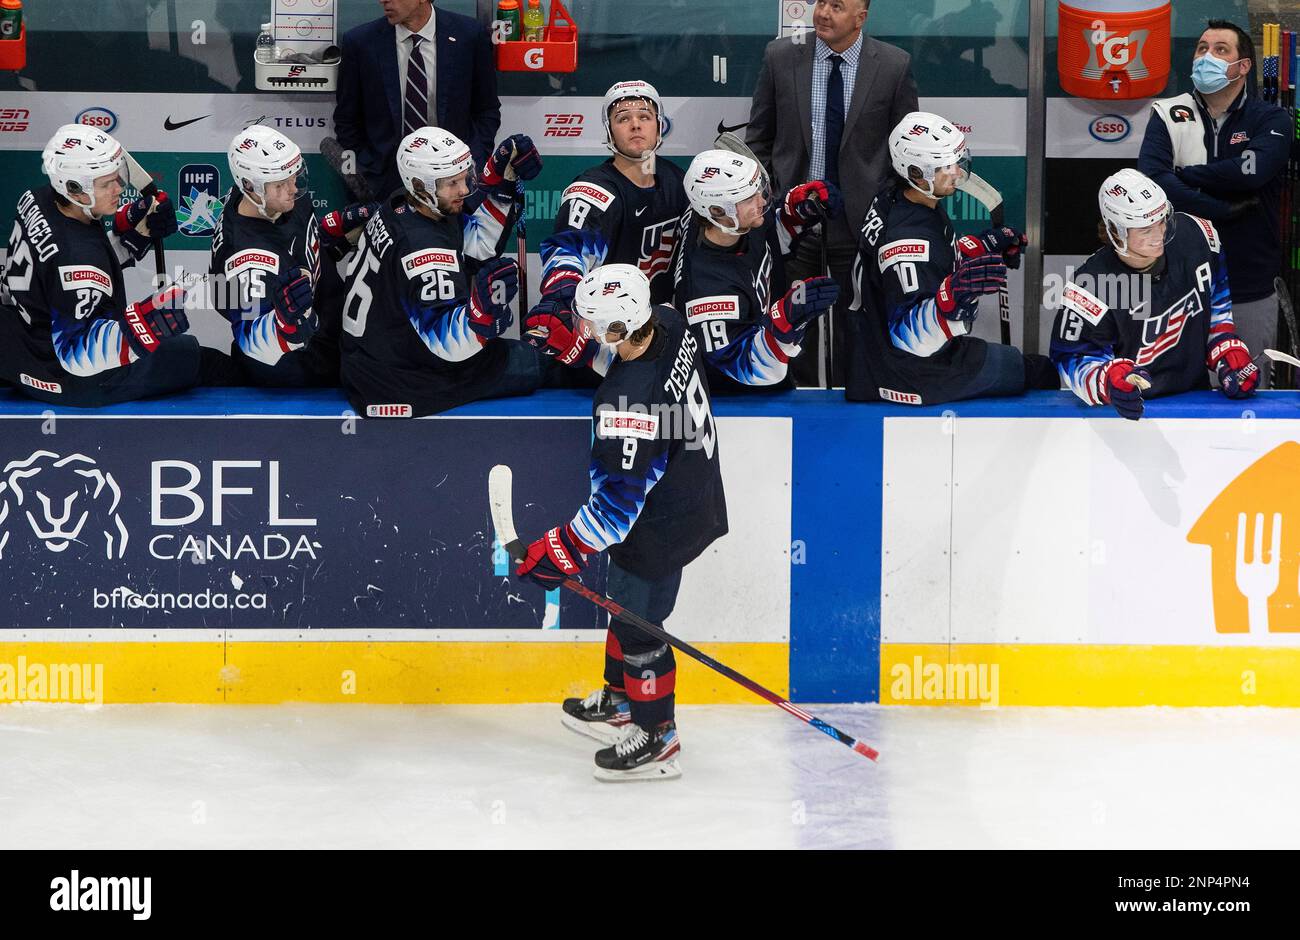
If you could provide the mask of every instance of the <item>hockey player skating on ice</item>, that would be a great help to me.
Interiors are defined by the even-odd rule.
[[[497,185],[480,189],[469,147],[447,131],[427,126],[407,136],[398,149],[397,164],[404,186],[368,222],[349,267],[343,317],[342,378],[354,407],[362,414],[393,416],[433,414],[478,399],[527,394],[537,388],[550,361],[525,343],[499,338],[513,320],[512,303],[519,287],[517,262],[500,257],[516,210],[515,176],[530,180],[540,171],[541,159],[529,138],[519,134],[504,141],[490,158],[484,175]]]
[[[1059,388],[1047,357],[1021,354],[1019,350],[969,336],[982,298],[1006,286],[1008,265],[1017,266],[1027,240],[1010,227],[990,228],[976,236],[956,238],[941,200],[953,195],[969,171],[970,155],[964,134],[944,118],[923,111],[908,114],[889,134],[890,156],[896,176],[873,200],[862,227],[854,276],[857,293],[848,318],[850,342],[846,396],[849,400],[933,404],[985,396],[1015,395],[1029,388]]]
[[[787,369],[790,359],[798,355],[808,323],[832,307],[840,293],[833,278],[819,277],[801,281],[786,291],[785,263],[805,229],[820,221],[823,207],[833,214],[843,207],[839,192],[826,182],[809,182],[793,188],[773,206],[768,178],[759,163],[748,157],[721,149],[699,153],[687,170],[685,180],[690,209],[682,218],[674,258],[674,305],[701,334],[710,388],[714,395],[764,388],[786,389],[795,387]],[[773,300],[772,284],[778,284],[784,295]]]
[[[1143,414],[1144,398],[1209,388],[1208,371],[1215,372],[1224,395],[1239,399],[1253,394],[1261,375],[1243,341],[1235,334],[1226,265],[1217,231],[1210,221],[1174,211],[1162,187],[1135,169],[1124,169],[1105,180],[1098,195],[1106,244],[1082,265],[1065,288],[1051,338],[1051,356],[1067,386],[1088,405],[1111,404],[1121,416],[1137,421]]]
[[[339,333],[344,286],[332,258],[322,258],[322,230],[307,192],[306,165],[299,147],[277,130],[253,125],[235,136],[228,149],[228,161],[234,183],[223,208],[220,226],[213,239],[210,272],[220,277],[212,299],[230,323],[233,333],[232,354],[250,384],[265,386],[338,385]],[[341,231],[344,217],[357,226],[374,211],[369,206],[353,206],[328,216]]]
[[[682,169],[669,161],[655,159],[668,126],[661,99],[653,86],[643,81],[618,82],[607,91],[603,104],[604,144],[613,156],[579,175],[563,193],[553,232],[541,245],[542,274],[541,300],[530,312],[523,327],[525,339],[568,366],[586,366],[599,345],[580,333],[572,313],[572,299],[578,281],[601,264],[620,263],[636,265],[650,280],[653,303],[669,303],[673,292],[671,258],[679,221],[687,208]]]
[[[59,127],[42,152],[42,168],[50,184],[23,193],[18,202],[0,293],[0,375],[25,394],[50,403],[92,407],[179,391],[200,384],[230,384],[234,372],[228,357],[189,336],[183,289],[175,285],[136,303],[127,303],[122,271],[149,252],[153,240],[178,231],[174,207],[164,192],[118,206],[124,187],[125,151],[110,135],[77,123]],[[111,231],[102,221],[112,217]]]
[[[616,264],[601,267],[580,282],[573,303],[597,342],[613,347],[618,355],[593,397],[592,496],[573,518],[551,529],[531,544],[516,573],[549,589],[582,571],[592,553],[609,551],[607,595],[658,626],[672,613],[685,567],[728,530],[716,432],[696,334],[673,307],[651,305],[648,279],[635,266]],[[606,641],[604,687],[585,698],[563,702],[563,723],[608,745],[595,754],[596,776],[603,780],[679,777],[676,756],[680,749],[674,717],[675,659],[671,647],[617,619],[611,620]]]

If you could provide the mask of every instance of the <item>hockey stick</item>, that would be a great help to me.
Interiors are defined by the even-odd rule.
[[[1278,276],[1273,282],[1278,299],[1279,309],[1287,329],[1290,349],[1292,356],[1300,356],[1300,329],[1297,325],[1296,316],[1290,292],[1284,279]],[[1296,374],[1293,370],[1291,376],[1292,380],[1289,384],[1294,388]]]
[[[562,586],[604,609],[613,616],[630,624],[732,680],[858,753],[874,761],[878,759],[879,753],[863,741],[855,739],[803,710],[729,667],[718,662],[692,646],[678,639],[614,601],[591,590],[574,579],[566,578]],[[491,513],[498,540],[515,564],[523,560],[526,550],[514,527],[512,505],[512,471],[507,465],[495,465],[490,472],[488,484]]]
[[[123,149],[123,154],[129,183],[143,195],[157,201],[158,187],[151,175],[133,158],[131,154]],[[157,283],[154,289],[161,289],[166,282],[167,272],[162,238],[152,239],[156,267]]]
[[[521,328],[530,308],[528,296],[528,260],[526,226],[526,195],[525,184],[522,179],[517,179],[515,183],[518,212],[516,223],[517,257],[519,285],[519,320]]]
[[[999,228],[1004,225],[1004,212],[1005,204],[1001,194],[977,174],[969,173],[965,179],[958,185],[959,189],[976,199],[989,211],[992,227]],[[1009,286],[1003,285],[999,290],[998,295],[1000,330],[1000,337],[1002,345],[1011,345]]]

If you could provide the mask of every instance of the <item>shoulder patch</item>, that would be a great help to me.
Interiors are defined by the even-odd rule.
[[[66,265],[58,267],[60,285],[66,290],[93,289],[105,295],[111,296],[113,292],[112,279],[108,273],[97,267],[90,265]]]
[[[607,209],[616,199],[616,195],[603,187],[587,181],[580,181],[572,184],[563,191],[561,198],[561,203],[574,199],[581,199],[602,210]]]
[[[280,267],[280,258],[275,252],[259,249],[247,249],[233,254],[225,263],[225,273],[227,277],[236,277],[247,271],[254,270],[260,270],[272,273],[279,273]]]
[[[1217,255],[1220,251],[1220,242],[1216,227],[1211,221],[1197,216],[1190,217],[1198,224],[1208,243],[1211,250]]]
[[[883,272],[895,264],[902,262],[928,262],[930,258],[930,243],[923,239],[905,239],[892,242],[882,246],[878,250],[878,260],[880,271]]]
[[[1073,283],[1068,283],[1062,296],[1062,306],[1078,314],[1094,326],[1098,325],[1109,309],[1102,301],[1093,294]]]
[[[438,248],[426,248],[404,255],[401,259],[402,269],[408,278],[414,279],[425,272],[433,270],[460,271],[460,265],[458,253],[450,249]]]
[[[658,437],[659,415],[642,412],[628,412],[602,409],[598,414],[596,431],[597,437],[604,439],[615,438],[634,438],[644,440],[654,440]]]
[[[738,295],[719,295],[699,298],[685,303],[684,308],[687,323],[693,326],[700,323],[712,320],[738,320],[740,316],[740,303]]]

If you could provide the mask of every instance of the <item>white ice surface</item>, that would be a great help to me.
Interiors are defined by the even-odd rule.
[[[591,756],[598,744],[561,727],[556,706],[131,706],[13,705],[0,707],[0,849],[54,847],[865,847],[1300,847],[1300,709],[911,709],[853,705],[810,710],[883,751],[877,766],[770,706],[680,708],[683,777],[677,781],[612,785],[591,779]]]

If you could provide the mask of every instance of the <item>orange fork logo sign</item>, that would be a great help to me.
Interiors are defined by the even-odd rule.
[[[1300,485],[1300,443],[1286,442],[1252,464],[1225,488],[1205,510],[1187,535],[1188,542],[1210,546],[1215,627],[1218,633],[1300,633]]]

